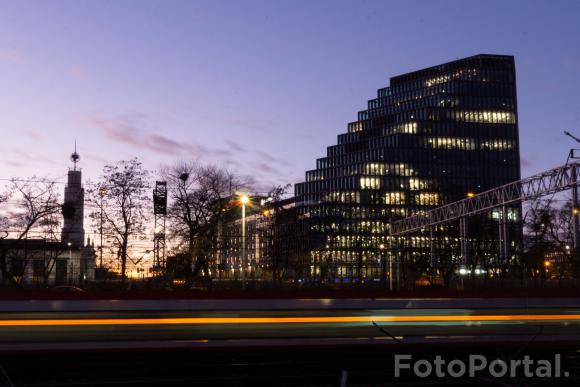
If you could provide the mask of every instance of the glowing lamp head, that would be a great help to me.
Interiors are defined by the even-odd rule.
[[[475,193],[470,191],[470,192],[467,193],[467,197],[470,198],[474,197],[475,195]]]
[[[544,265],[545,267],[549,267],[551,263],[551,262],[546,260],[545,262],[544,260]]]
[[[580,212],[580,208],[578,207],[573,207],[572,211],[573,215],[578,215]]]
[[[249,197],[246,195],[242,195],[240,198],[240,202],[245,205],[246,204],[249,202]]]
[[[270,216],[270,211],[267,209],[263,211],[263,215],[266,217]]]

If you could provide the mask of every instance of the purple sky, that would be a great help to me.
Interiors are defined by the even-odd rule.
[[[524,176],[561,164],[573,142],[561,134],[564,129],[580,135],[580,2],[576,1],[416,1],[263,1],[153,1],[0,1],[0,178],[36,175],[64,176],[75,137],[78,141],[82,167],[88,177],[97,177],[106,162],[138,156],[153,170],[161,164],[191,158],[224,165],[255,177],[263,185],[299,182],[325,150],[367,104],[392,76],[478,53],[510,54],[516,56],[522,162]]]

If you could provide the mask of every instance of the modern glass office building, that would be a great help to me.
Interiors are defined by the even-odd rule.
[[[514,57],[499,55],[478,55],[390,78],[390,86],[378,90],[377,97],[368,101],[367,109],[359,112],[356,121],[349,123],[347,132],[338,135],[338,144],[327,147],[327,156],[316,161],[316,169],[306,172],[306,181],[295,185],[299,211],[308,219],[310,232],[310,261],[306,271],[311,278],[339,281],[371,281],[384,276],[384,261],[393,256],[406,264],[406,275],[413,272],[416,277],[427,272],[457,266],[459,259],[457,229],[454,225],[437,227],[434,231],[392,240],[388,236],[388,222],[422,211],[519,179],[520,172],[515,69]],[[481,266],[492,265],[498,254],[496,243],[497,215],[492,213],[472,220],[474,230],[470,248]],[[521,234],[520,211],[515,207],[507,211],[513,235]]]

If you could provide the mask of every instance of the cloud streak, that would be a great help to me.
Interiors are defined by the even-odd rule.
[[[24,64],[24,59],[17,53],[14,51],[0,51],[0,61],[4,61],[22,64],[23,62]]]
[[[239,117],[231,119],[231,123],[235,126],[247,130],[266,133],[270,133],[272,129],[276,128],[278,125],[274,122],[270,120],[259,119],[255,119],[250,117]]]
[[[120,116],[112,119],[107,117],[90,117],[89,120],[91,125],[101,131],[105,137],[115,142],[127,145],[140,151],[148,151],[163,157],[191,158],[213,163],[237,170],[245,176],[252,176],[251,183],[252,189],[264,189],[281,180],[282,166],[289,165],[286,161],[263,151],[251,151],[233,139],[224,139],[222,147],[211,147],[195,141],[186,141],[165,135],[153,129],[156,127],[154,118],[142,113]]]
[[[244,147],[237,142],[232,140],[228,140],[225,140],[225,142],[229,147],[231,150],[236,151],[241,153],[247,151]]]
[[[137,115],[131,117],[119,118],[112,120],[92,117],[90,120],[92,124],[100,129],[109,138],[117,142],[123,143],[139,149],[145,149],[161,155],[185,156],[189,157],[198,158],[233,157],[234,151],[207,147],[196,142],[187,142],[178,140],[153,132],[142,129],[144,125],[141,121],[147,116],[141,115]]]
[[[262,151],[257,151],[256,154],[265,161],[271,163],[275,163],[284,166],[288,166],[288,162],[286,160],[273,156],[266,152]]]

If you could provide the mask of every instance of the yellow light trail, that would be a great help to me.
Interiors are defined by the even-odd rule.
[[[95,319],[49,319],[27,320],[20,319],[8,320],[0,320],[0,326],[14,327],[21,326],[83,326],[92,325],[99,326],[122,325],[185,325],[190,324],[194,325],[223,324],[284,324],[307,323],[341,323],[388,322],[468,322],[491,321],[537,321],[580,320],[580,314],[552,314],[548,315],[439,315],[417,316],[321,316],[299,317],[201,317],[179,318],[121,318],[115,319],[111,318]]]

